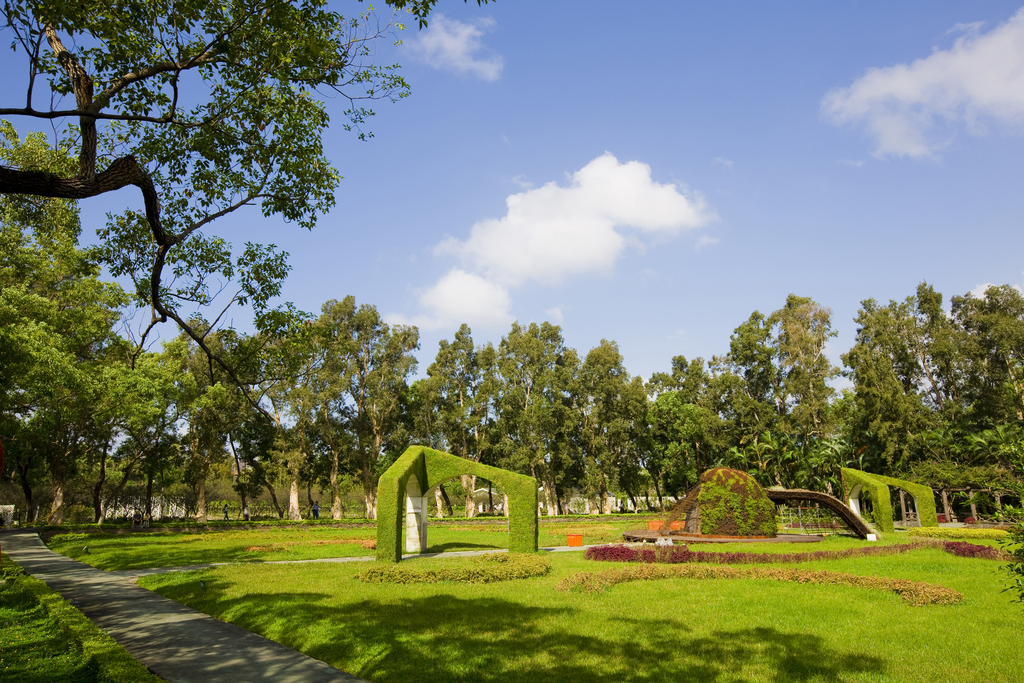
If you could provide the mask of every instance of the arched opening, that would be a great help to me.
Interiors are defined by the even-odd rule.
[[[377,560],[396,562],[401,560],[402,549],[409,553],[421,552],[427,548],[427,532],[430,494],[436,486],[465,474],[475,475],[499,486],[508,497],[509,535],[509,552],[537,552],[537,487],[535,478],[484,465],[425,447],[415,446],[407,450],[378,480]]]

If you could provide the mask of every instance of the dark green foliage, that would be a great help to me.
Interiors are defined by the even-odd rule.
[[[1006,569],[1010,576],[1011,584],[1008,590],[1017,592],[1019,601],[1024,603],[1024,524],[1016,527],[1010,534],[1009,538],[1002,543],[1004,549],[1013,556],[1013,561],[1007,565]]]
[[[369,583],[435,583],[447,581],[480,584],[545,575],[549,572],[551,564],[547,558],[539,555],[507,554],[490,554],[471,558],[466,563],[438,565],[376,563],[367,570],[356,576],[359,580]]]
[[[377,559],[386,562],[397,562],[401,560],[402,549],[400,545],[404,523],[404,502],[406,487],[411,477],[415,476],[423,493],[434,486],[464,474],[475,475],[492,482],[506,492],[509,499],[509,551],[515,553],[534,553],[538,549],[537,494],[536,479],[474,462],[422,446],[412,446],[379,478],[378,486]]]
[[[4,558],[3,567],[4,586],[0,587],[0,681],[16,681],[20,683],[51,683],[55,681],[78,683],[114,683],[155,682],[160,680],[59,596],[40,581],[28,576],[14,563]]]
[[[743,472],[726,468],[714,468],[702,474],[699,498],[702,534],[733,536],[776,536],[775,506],[758,483],[749,475]]]
[[[849,497],[850,493],[858,484],[870,494],[873,507],[874,523],[880,532],[890,532],[894,530],[891,504],[888,486],[901,488],[911,495],[916,503],[921,527],[934,527],[938,525],[933,493],[930,487],[894,478],[843,468],[842,472],[846,496]]]

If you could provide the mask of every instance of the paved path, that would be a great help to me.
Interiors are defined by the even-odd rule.
[[[230,624],[215,619],[131,583],[125,577],[156,572],[105,572],[50,551],[35,533],[7,532],[0,536],[3,551],[28,572],[58,592],[152,671],[171,683],[252,683],[263,681],[278,683],[354,683],[362,680],[289,648]]]

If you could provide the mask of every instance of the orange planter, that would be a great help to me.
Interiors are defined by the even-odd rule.
[[[583,543],[583,534],[567,534],[567,545],[571,547],[582,547]]]
[[[652,531],[656,531],[661,529],[664,525],[664,521],[660,520],[651,520],[647,522],[648,530]]]

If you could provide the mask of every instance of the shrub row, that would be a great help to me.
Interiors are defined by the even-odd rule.
[[[550,570],[551,564],[547,558],[539,555],[516,553],[495,553],[471,558],[468,563],[422,568],[422,563],[411,563],[405,562],[396,564],[380,562],[374,563],[370,568],[355,577],[360,580],[369,583],[395,583],[399,584],[420,583],[435,583],[448,581],[479,584],[544,575]]]
[[[923,539],[917,542],[840,550],[797,553],[759,553],[692,551],[685,548],[661,547],[656,548],[634,547],[623,545],[597,546],[587,548],[585,558],[598,561],[673,564],[700,563],[721,564],[784,564],[841,559],[860,556],[881,556],[901,554],[927,547],[938,547],[957,556],[1001,560],[1010,559],[1008,554],[995,548],[962,542],[943,542],[930,539]]]
[[[1008,531],[999,529],[976,529],[941,527],[913,527],[908,530],[908,535],[914,537],[948,539],[979,539],[1000,540],[1006,538]]]
[[[946,587],[928,583],[874,576],[865,576],[821,570],[805,570],[761,567],[739,568],[722,566],[698,565],[669,566],[652,564],[643,564],[596,572],[580,572],[565,578],[556,585],[556,591],[600,592],[609,587],[623,582],[677,578],[706,579],[762,579],[822,585],[838,585],[890,591],[896,593],[911,605],[940,604],[954,604],[962,600],[962,594]]]
[[[585,558],[600,561],[635,562],[671,564],[696,563],[731,564],[786,564],[824,560],[833,560],[865,555],[885,555],[900,554],[931,545],[926,543],[910,543],[831,551],[818,551],[799,553],[761,553],[694,551],[684,548],[662,547],[657,548],[633,547],[623,545],[603,546],[596,546],[586,549]]]

